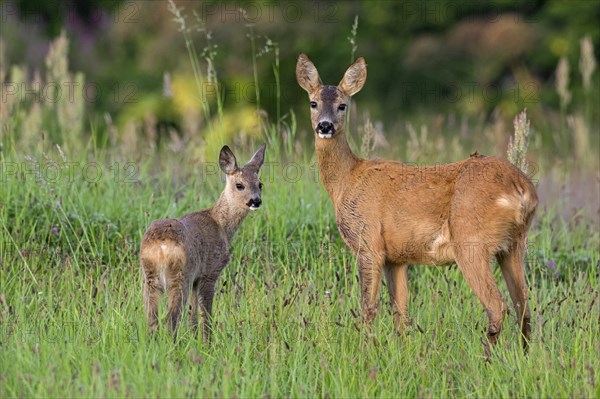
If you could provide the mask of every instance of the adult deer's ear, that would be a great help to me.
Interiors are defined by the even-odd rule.
[[[305,54],[301,53],[297,59],[296,70],[296,76],[298,84],[305,90],[309,93],[311,93],[323,86],[317,70],[315,66]]]
[[[219,164],[222,171],[227,175],[235,173],[238,169],[237,162],[235,156],[229,147],[226,145],[221,148],[219,159]]]
[[[367,65],[363,57],[358,57],[355,61],[346,71],[343,78],[337,87],[347,96],[352,96],[357,93],[361,90],[366,80],[367,74]]]
[[[266,145],[262,144],[256,152],[251,159],[246,165],[247,166],[255,167],[256,169],[260,169],[260,168],[263,164],[264,160]]]

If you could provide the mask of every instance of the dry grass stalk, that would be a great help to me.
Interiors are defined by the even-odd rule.
[[[518,115],[514,120],[514,138],[510,136],[507,154],[509,161],[519,168],[523,173],[527,174],[528,171],[527,162],[525,158],[529,143],[530,129],[530,122],[527,118],[526,109]]]
[[[85,109],[85,105],[83,95],[85,88],[85,81],[83,73],[77,73],[73,76],[68,70],[68,52],[69,42],[64,31],[62,31],[60,36],[51,44],[45,60],[46,68],[46,80],[44,92],[45,96],[44,104],[46,108],[56,111],[57,122],[61,137],[77,137],[82,133]]]
[[[589,92],[591,89],[591,78],[597,64],[594,55],[593,44],[590,36],[588,35],[581,39],[580,44],[580,59],[579,66],[580,72],[582,76],[582,81],[584,90]]]
[[[590,148],[591,148],[589,136],[589,129],[583,117],[579,115],[569,115],[567,118],[567,123],[569,130],[572,134],[573,138],[575,155],[575,159],[578,160],[578,164],[583,165],[587,165],[590,158]]]
[[[370,154],[375,148],[375,133],[376,135],[375,129],[372,123],[368,114],[365,114],[365,121],[364,125],[361,130],[362,130],[361,154],[367,158],[368,158]]]
[[[557,67],[556,74],[556,89],[560,99],[561,109],[564,111],[569,104],[572,98],[572,95],[569,90],[569,77],[570,69],[569,64],[567,58],[563,56],[560,60]]]

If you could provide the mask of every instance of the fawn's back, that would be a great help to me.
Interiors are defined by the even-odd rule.
[[[222,269],[229,262],[229,243],[225,233],[210,215],[211,209],[186,215],[180,218],[159,220],[152,222],[143,237],[141,247],[141,258],[146,276],[157,276],[161,291],[167,290],[169,285],[180,284],[185,280],[194,281],[201,276],[206,276],[214,274],[219,275]]]

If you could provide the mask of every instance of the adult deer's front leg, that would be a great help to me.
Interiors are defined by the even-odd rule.
[[[386,263],[384,270],[391,302],[394,321],[396,331],[400,334],[404,332],[406,326],[410,325],[410,320],[408,317],[407,309],[408,289],[408,265],[402,264]]]
[[[361,292],[362,318],[368,329],[371,327],[373,321],[376,316],[379,309],[379,290],[381,282],[381,273],[383,266],[383,257],[380,253],[364,251],[358,254],[358,262]]]

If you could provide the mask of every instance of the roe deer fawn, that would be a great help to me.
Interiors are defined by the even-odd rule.
[[[296,67],[296,75],[299,85],[308,92],[320,178],[333,203],[338,228],[344,241],[357,258],[360,282],[363,320],[368,327],[379,309],[378,293],[383,270],[391,299],[396,328],[400,333],[410,321],[407,315],[407,264],[447,265],[455,262],[485,309],[489,320],[487,337],[495,345],[506,312],[506,308],[489,266],[493,256],[498,259],[515,308],[522,335],[523,347],[526,351],[530,332],[530,314],[524,268],[527,234],[538,201],[536,191],[529,179],[515,166],[501,159],[474,154],[468,159],[454,163],[427,167],[414,167],[394,161],[367,160],[357,157],[350,148],[344,132],[345,113],[350,97],[359,92],[365,83],[367,73],[365,59],[360,57],[348,68],[338,86],[323,85],[316,68],[304,53],[299,55]],[[490,352],[486,344],[486,356]]]
[[[183,216],[176,219],[164,219],[155,221],[149,226],[142,239],[140,255],[143,278],[143,301],[149,327],[151,331],[156,330],[158,323],[158,309],[157,302],[160,294],[167,289],[169,297],[166,322],[176,338],[177,325],[191,289],[192,293],[191,311],[190,315],[193,328],[197,329],[198,310],[200,314],[204,340],[210,340],[210,321],[216,280],[229,261],[230,244],[234,234],[250,210],[260,209],[262,185],[257,175],[264,160],[265,145],[263,144],[245,166],[239,168],[234,155],[227,145],[220,150],[219,164],[226,177],[226,185],[219,199],[213,207]]]

